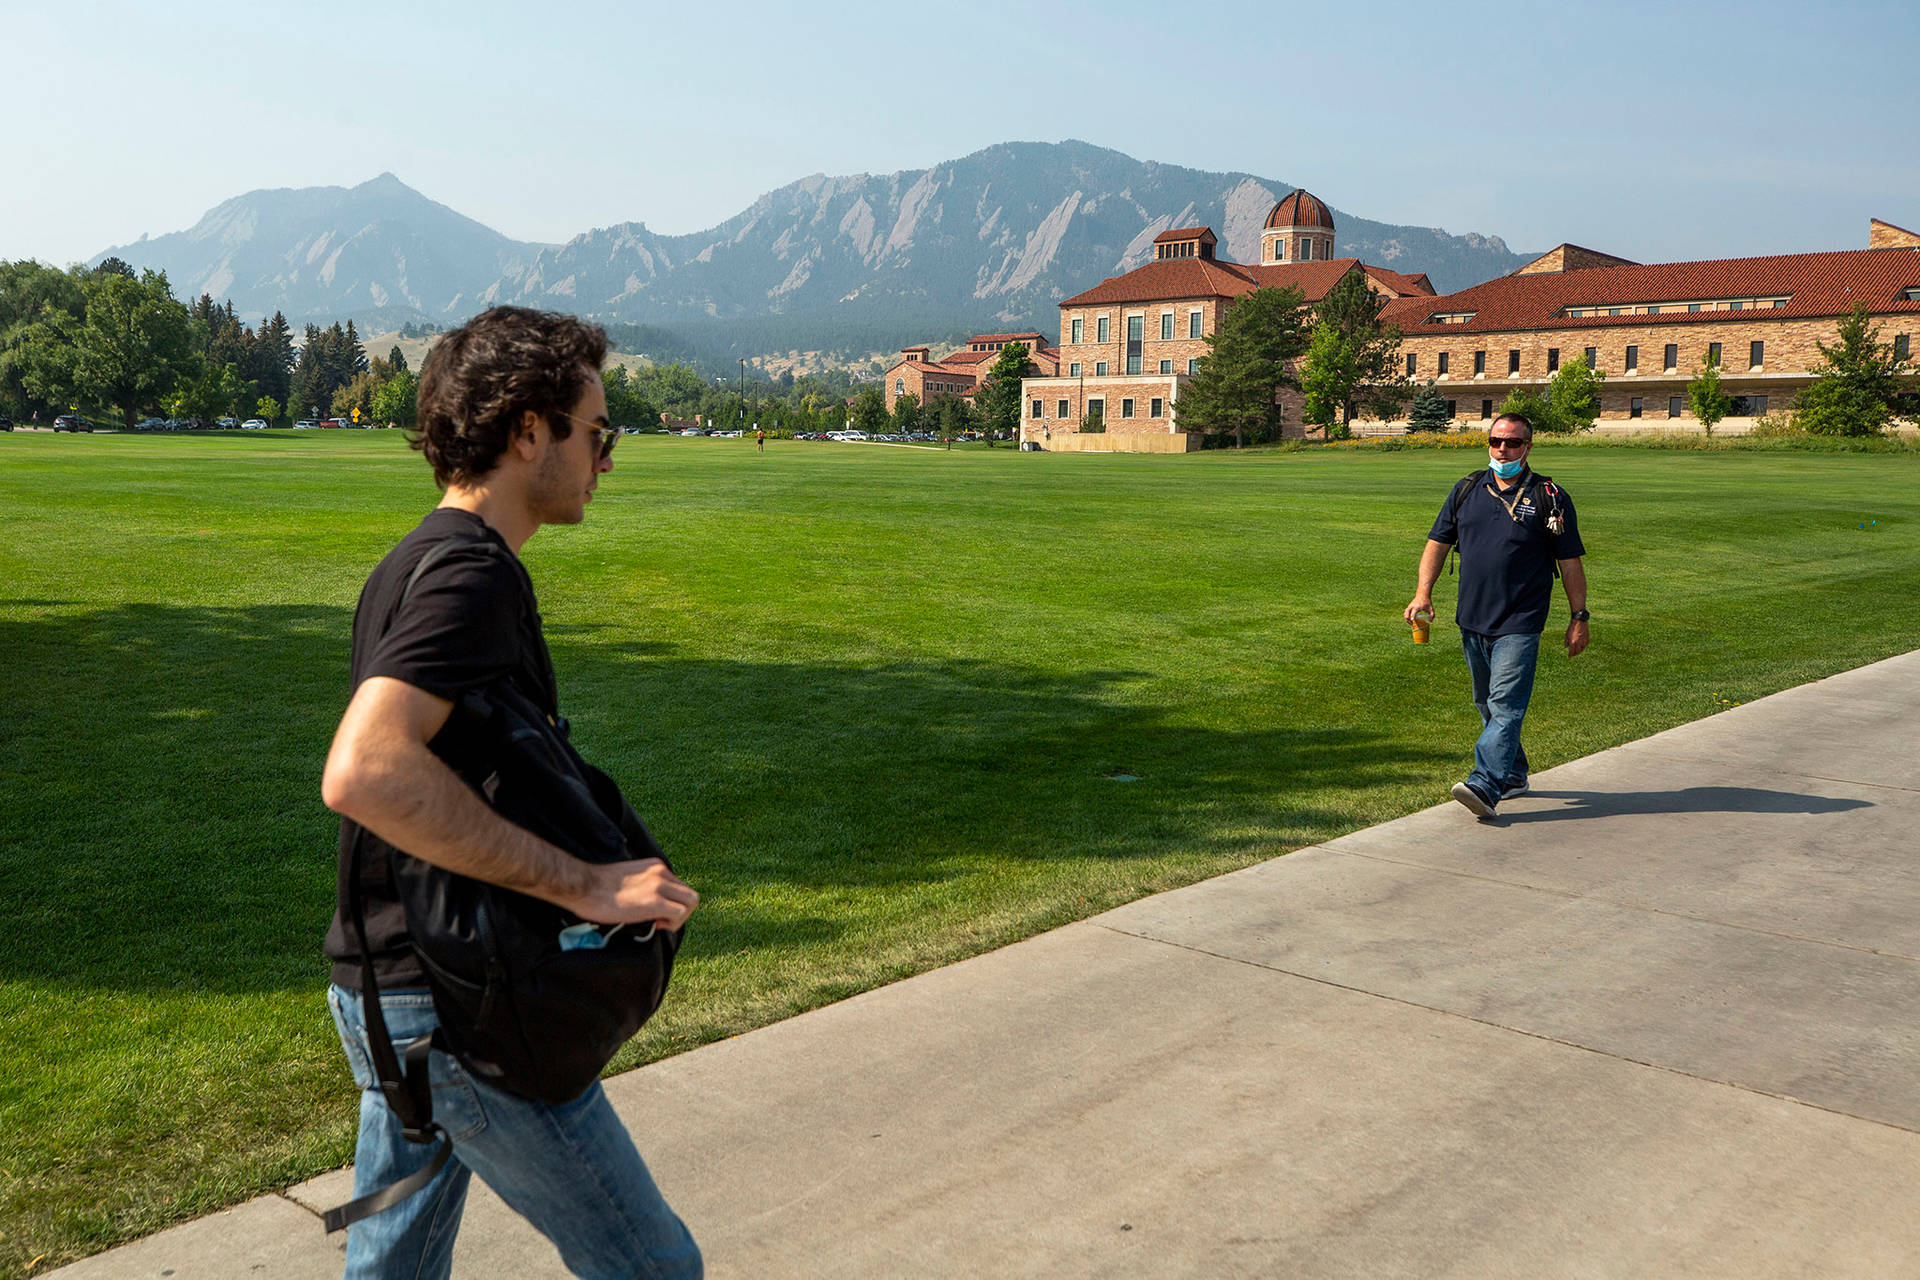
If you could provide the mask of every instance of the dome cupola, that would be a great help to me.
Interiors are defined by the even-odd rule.
[[[1335,227],[1331,212],[1323,202],[1304,189],[1297,189],[1278,202],[1269,214],[1262,235],[1261,261],[1266,264],[1333,259]]]

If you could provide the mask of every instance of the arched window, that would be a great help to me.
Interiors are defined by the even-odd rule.
[[[896,378],[896,396],[905,394],[904,378]]]

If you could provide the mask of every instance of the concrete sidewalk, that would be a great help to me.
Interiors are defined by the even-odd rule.
[[[1891,1276],[1920,1274],[1920,1017],[1920,753],[1920,651],[1785,693],[1544,773],[1490,825],[1451,803],[1101,916],[620,1077],[607,1086],[669,1197],[690,1223],[715,1277],[1104,1276]],[[312,1211],[346,1197],[343,1171],[58,1271],[63,1277],[333,1276],[341,1262]],[[561,1276],[555,1251],[477,1185],[459,1245],[458,1276]]]

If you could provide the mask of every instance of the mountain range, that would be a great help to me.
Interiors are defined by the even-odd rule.
[[[708,360],[793,350],[863,355],[985,328],[1055,330],[1057,301],[1148,260],[1155,234],[1176,226],[1211,225],[1224,259],[1254,261],[1265,216],[1291,185],[1242,173],[1216,173],[1134,159],[1116,151],[1070,142],[1001,144],[924,170],[802,179],[769,193],[715,228],[688,235],[660,235],[638,221],[590,230],[559,246],[515,241],[422,195],[388,173],[356,186],[253,191],[221,203],[190,229],[111,248],[98,256],[166,270],[177,296],[228,299],[247,317],[283,311],[294,323],[353,318],[368,332],[413,321],[451,324],[495,303],[511,303],[571,311],[616,326],[627,347],[654,345]],[[1373,222],[1335,207],[1337,252],[1405,272],[1426,272],[1442,293],[1505,274],[1528,260],[1495,237]]]

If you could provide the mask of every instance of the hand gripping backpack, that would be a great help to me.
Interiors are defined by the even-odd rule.
[[[517,1095],[556,1105],[578,1098],[662,1003],[684,931],[624,926],[596,936],[599,944],[568,949],[560,936],[584,923],[552,903],[438,868],[396,849],[391,871],[414,949],[428,978],[440,1028],[404,1046],[404,1069],[382,1018],[365,928],[357,849],[347,869],[350,923],[360,950],[366,1024],[379,1086],[411,1142],[440,1144],[428,1167],[323,1215],[329,1233],[402,1201],[431,1181],[452,1153],[450,1138],[433,1119],[427,1055],[435,1047],[451,1052],[473,1075]],[[442,737],[453,745],[446,762],[504,818],[590,863],[609,863],[665,855],[611,778],[582,759],[572,746],[566,720],[549,717],[508,680],[501,680],[458,701]],[[503,554],[490,540],[452,538],[424,555],[409,580],[400,604],[431,565],[456,546]]]

